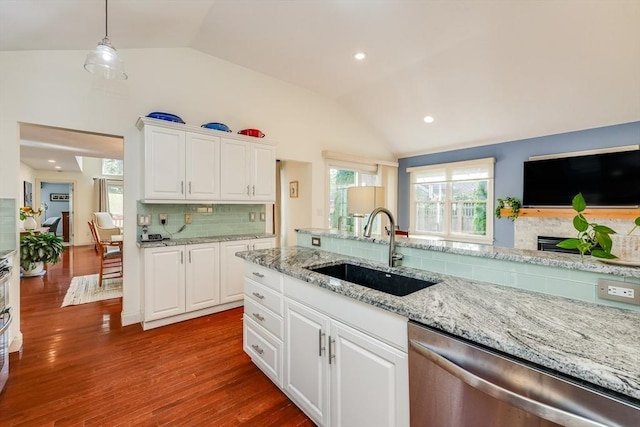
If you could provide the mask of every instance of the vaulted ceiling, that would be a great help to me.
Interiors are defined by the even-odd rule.
[[[640,120],[640,0],[450,0],[109,0],[109,36],[116,49],[189,47],[325,95],[338,103],[385,138],[397,156],[475,146]],[[104,2],[100,0],[0,0],[0,50],[91,50],[104,34]],[[355,51],[367,52],[367,58],[359,63],[352,58]],[[436,119],[429,125],[422,120],[427,114]]]

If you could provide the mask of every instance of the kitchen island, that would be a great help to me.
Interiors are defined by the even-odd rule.
[[[623,397],[640,408],[640,316],[638,312],[469,279],[408,267],[402,267],[391,270],[382,263],[322,250],[298,246],[237,253],[240,258],[358,301],[375,306],[407,318],[544,367],[577,380],[586,382]],[[310,271],[308,267],[334,264],[347,261],[356,264],[438,282],[432,286],[401,298]],[[575,257],[539,254],[540,263],[547,256],[551,263],[557,257],[575,266]],[[588,266],[587,268],[605,269],[611,274],[610,266]],[[515,251],[509,256],[524,256]],[[617,270],[620,274],[631,269]]]

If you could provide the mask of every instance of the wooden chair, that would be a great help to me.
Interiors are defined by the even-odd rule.
[[[122,241],[113,241],[101,240],[98,235],[95,224],[89,220],[88,224],[94,239],[96,243],[96,247],[101,258],[100,261],[99,286],[102,286],[103,280],[123,277],[123,260]]]

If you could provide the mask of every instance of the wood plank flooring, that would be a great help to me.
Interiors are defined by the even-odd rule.
[[[4,391],[0,395],[0,426],[310,426],[314,425],[270,380],[259,371],[242,350],[242,308],[232,310],[144,332],[139,325],[122,327],[120,322],[121,300],[116,299],[60,308],[72,277],[97,273],[99,261],[92,246],[68,248],[59,264],[48,266],[48,274],[39,278],[21,279],[21,310],[24,345],[22,351],[10,354],[10,376]]]

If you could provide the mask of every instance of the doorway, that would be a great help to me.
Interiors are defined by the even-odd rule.
[[[53,220],[55,225],[55,229],[50,229],[49,232],[63,238],[63,244],[66,246],[73,246],[73,226],[74,212],[73,208],[74,198],[74,182],[64,181],[54,181],[50,180],[42,181],[38,179],[36,184],[40,189],[39,195],[40,205],[43,209],[43,213],[41,217],[41,224],[45,226]]]

